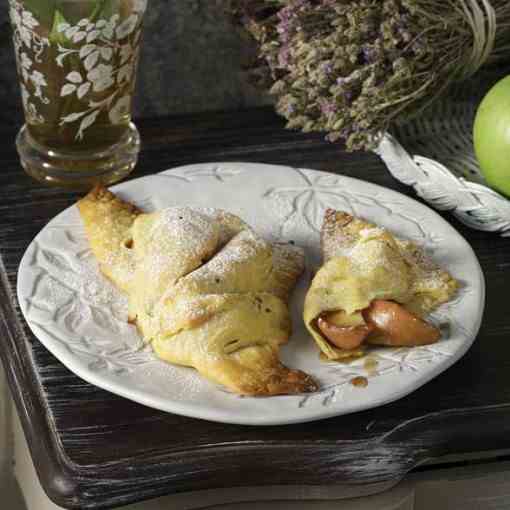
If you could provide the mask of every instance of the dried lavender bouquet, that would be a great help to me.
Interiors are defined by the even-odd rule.
[[[379,137],[396,121],[416,115],[432,102],[453,83],[470,77],[483,65],[494,62],[510,55],[510,2],[506,0],[226,0],[229,12],[233,12],[258,43],[260,61],[256,73],[270,82],[270,92],[277,97],[277,111],[288,120],[287,127],[311,131],[325,131],[330,141],[344,140],[349,150],[372,149],[377,145]]]

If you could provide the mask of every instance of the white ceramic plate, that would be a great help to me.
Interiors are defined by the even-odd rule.
[[[65,210],[44,228],[27,249],[19,268],[18,295],[22,311],[32,331],[61,362],[86,381],[134,401],[172,413],[222,422],[254,425],[287,424],[315,420],[371,408],[397,399],[413,391],[449,367],[467,351],[478,332],[484,307],[484,281],[480,266],[470,246],[453,228],[432,210],[396,192],[358,180],[322,172],[259,164],[222,163],[187,166],[117,185],[112,190],[148,211],[176,205],[223,208],[239,215],[269,240],[293,240],[307,250],[307,270],[292,298],[294,334],[282,351],[283,362],[313,375],[322,386],[316,394],[262,398],[242,398],[228,393],[201,378],[194,370],[170,365],[157,360],[147,348],[141,349],[136,331],[126,323],[126,304],[122,295],[99,274],[87,242],[76,206]],[[462,282],[462,288],[455,300],[441,308],[432,318],[449,326],[449,335],[434,346],[414,348],[378,348],[370,356],[377,360],[377,366],[366,368],[364,360],[346,364],[322,362],[301,320],[302,307],[311,272],[320,263],[319,232],[324,212],[329,207],[346,210],[371,220],[421,244],[443,266]],[[350,381],[357,376],[367,377],[368,387],[354,387]]]

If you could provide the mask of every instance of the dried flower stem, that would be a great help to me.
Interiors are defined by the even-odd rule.
[[[258,76],[271,83],[271,91],[277,98],[277,111],[288,119],[288,127],[311,131],[326,131],[330,140],[343,139],[350,150],[373,148],[380,136],[397,117],[416,115],[454,82],[470,77],[484,64],[505,57],[510,47],[510,2],[505,0],[334,0],[230,0],[230,6],[259,44],[261,60],[257,69]]]

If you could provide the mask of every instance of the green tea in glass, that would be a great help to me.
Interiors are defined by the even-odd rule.
[[[140,146],[139,134],[131,119],[132,104],[141,37],[143,16],[147,6],[147,0],[9,0],[14,44],[26,123],[16,139],[21,162],[27,173],[39,180],[54,184],[78,188],[89,187],[98,183],[112,183],[130,173],[136,164]]]

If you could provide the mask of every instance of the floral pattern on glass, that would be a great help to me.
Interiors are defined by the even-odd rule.
[[[32,124],[43,123],[44,119],[38,111],[34,98],[47,105],[49,101],[44,92],[48,84],[43,74],[34,69],[34,62],[41,62],[41,55],[50,44],[48,38],[40,36],[35,30],[40,24],[29,11],[24,10],[22,4],[15,0],[11,0],[10,5],[10,16],[13,29],[13,39],[19,76],[21,81],[21,95],[27,121]]]
[[[51,103],[47,92],[51,78],[35,66],[53,54],[55,67],[63,69],[73,69],[66,73],[57,97],[51,98],[62,102],[61,112],[57,120],[59,126],[76,125],[75,141],[85,140],[87,131],[96,121],[100,113],[104,112],[112,125],[119,124],[129,117],[141,37],[142,18],[147,6],[147,0],[131,0],[132,8],[124,19],[117,13],[103,19],[84,18],[73,24],[63,21],[59,23],[57,13],[51,35],[43,37],[39,22],[20,0],[10,0],[10,13],[18,71],[21,83],[21,94],[27,123],[31,125],[42,124],[47,120],[43,114],[41,106]]]

